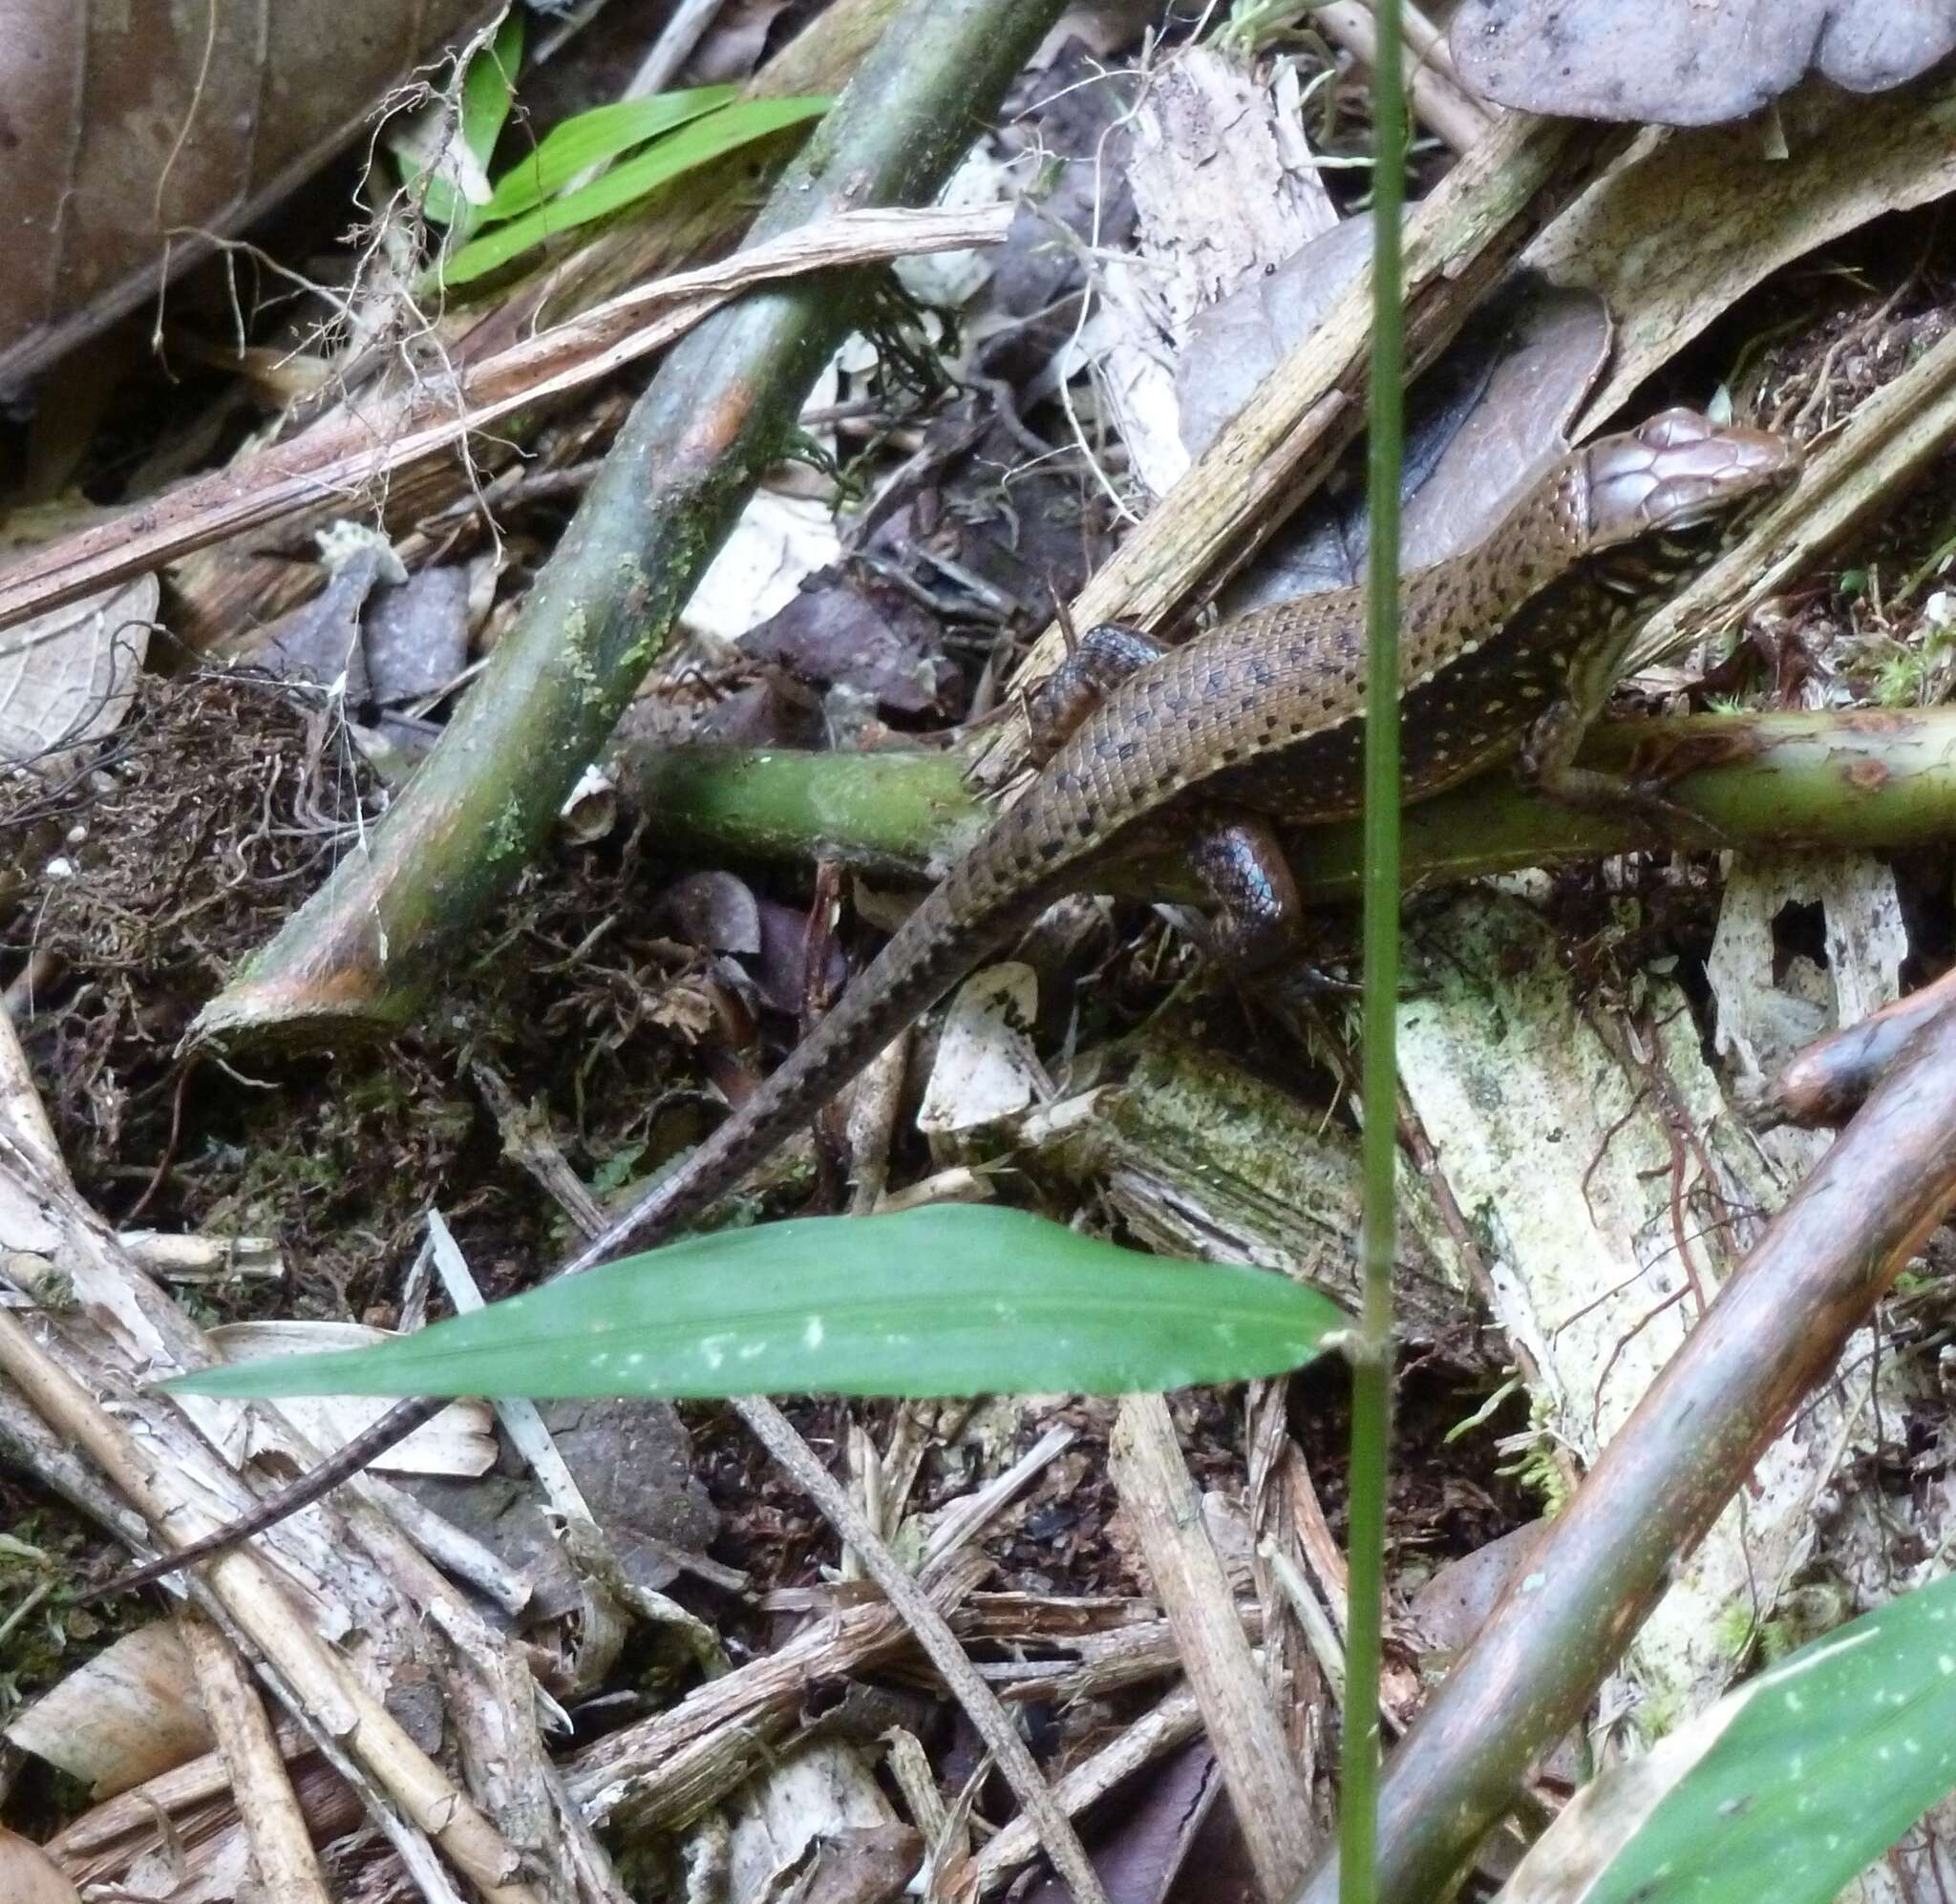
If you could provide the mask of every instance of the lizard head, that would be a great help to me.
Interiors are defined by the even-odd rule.
[[[1740,426],[1717,424],[1690,410],[1670,409],[1654,415],[1634,431],[1599,439],[1583,452],[1588,507],[1587,544],[1598,552],[1635,542],[1652,553],[1661,548],[1682,566],[1698,562],[1756,506],[1797,477],[1799,451],[1775,434]]]

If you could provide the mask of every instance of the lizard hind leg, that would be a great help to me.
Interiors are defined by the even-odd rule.
[[[1031,766],[1042,769],[1114,688],[1168,651],[1168,645],[1139,629],[1109,622],[1091,628],[1056,667],[1026,694],[1025,705],[1030,730],[1028,752]]]
[[[1218,815],[1197,834],[1189,848],[1192,868],[1217,909],[1208,933],[1210,952],[1237,977],[1247,980],[1265,973],[1298,953],[1302,944],[1303,909],[1295,879],[1269,821],[1244,815]]]

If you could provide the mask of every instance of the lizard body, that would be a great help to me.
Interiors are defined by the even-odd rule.
[[[1273,816],[1294,825],[1348,818],[1359,810],[1365,709],[1363,589],[1348,589],[1255,609],[1165,651],[1133,629],[1099,627],[1031,698],[1037,776],[911,915],[818,1027],[703,1144],[555,1273],[570,1275],[667,1237],[705,1211],[955,984],[1063,893],[1093,888],[1095,871],[1136,847],[1192,841],[1210,890],[1247,920],[1235,949],[1266,957],[1284,938],[1285,872],[1266,829]],[[1410,802],[1520,753],[1548,789],[1579,801],[1635,796],[1569,768],[1575,742],[1609,689],[1634,622],[1722,542],[1737,514],[1795,476],[1797,455],[1778,438],[1674,411],[1562,458],[1479,546],[1402,579],[1403,787]],[[409,1401],[246,1519],[110,1584],[118,1590],[172,1570],[274,1522],[361,1467],[443,1406]]]

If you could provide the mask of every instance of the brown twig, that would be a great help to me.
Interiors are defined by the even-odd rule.
[[[1264,1896],[1277,1898],[1299,1877],[1314,1850],[1308,1792],[1246,1642],[1222,1567],[1206,1534],[1166,1404],[1159,1395],[1123,1397],[1110,1450],[1110,1473],[1137,1533],[1159,1598],[1170,1619]]]

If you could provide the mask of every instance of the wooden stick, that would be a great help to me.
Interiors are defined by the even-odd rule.
[[[188,1612],[179,1616],[178,1628],[194,1668],[206,1718],[229,1774],[231,1794],[247,1834],[261,1885],[268,1897],[296,1904],[332,1904],[279,1746],[258,1691],[240,1659],[220,1633],[201,1616]]]

